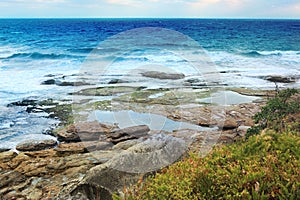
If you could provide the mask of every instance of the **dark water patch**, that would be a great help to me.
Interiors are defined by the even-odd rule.
[[[114,60],[118,62],[125,61],[149,61],[149,59],[145,57],[118,57]]]
[[[94,48],[77,48],[73,49],[68,49],[67,51],[74,53],[82,53],[87,54],[94,50]]]
[[[45,59],[57,59],[74,58],[83,58],[80,56],[76,56],[64,54],[56,54],[52,53],[50,54],[46,54],[35,52],[33,53],[16,53],[12,55],[1,59],[15,59],[22,58],[20,59],[29,58],[36,60]]]

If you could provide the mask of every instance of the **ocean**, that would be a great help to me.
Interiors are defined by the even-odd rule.
[[[73,80],[76,75],[84,73],[83,67],[89,58],[89,54],[96,54],[108,62],[113,60],[110,71],[105,78],[113,75],[118,76],[122,75],[122,70],[128,73],[136,66],[147,65],[170,66],[189,76],[193,76],[193,71],[188,67],[185,59],[172,53],[174,50],[188,51],[197,56],[197,50],[201,49],[200,54],[204,52],[207,58],[213,63],[215,71],[221,72],[221,84],[230,87],[244,87],[258,89],[275,89],[275,84],[262,78],[271,75],[300,77],[300,20],[228,19],[0,19],[0,143],[0,147],[13,147],[17,141],[34,138],[49,137],[41,134],[58,123],[58,121],[41,116],[37,113],[28,113],[18,107],[7,107],[7,104],[25,99],[72,99],[66,93],[74,91],[74,87],[70,86],[44,85],[40,83],[52,77],[65,77],[69,80]],[[279,85],[281,87],[294,87],[299,88],[299,82]],[[126,45],[138,48],[121,53]],[[96,81],[97,86],[105,83]],[[119,40],[123,36],[127,40]],[[129,31],[134,29],[139,31]]]

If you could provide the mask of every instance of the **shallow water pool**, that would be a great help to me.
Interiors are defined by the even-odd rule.
[[[117,124],[120,128],[124,128],[132,126],[141,125],[147,125],[152,130],[161,130],[171,132],[175,130],[186,129],[191,129],[195,130],[204,131],[213,130],[213,128],[202,127],[200,126],[184,122],[175,121],[168,118],[162,115],[155,114],[149,113],[143,113],[135,112],[131,110],[117,111],[107,111],[95,110],[88,116],[88,121],[98,121],[102,123],[106,123]]]

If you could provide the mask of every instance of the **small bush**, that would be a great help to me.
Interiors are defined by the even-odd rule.
[[[293,126],[289,126],[290,124],[290,118],[295,114],[300,113],[300,103],[298,99],[292,99],[292,96],[299,92],[295,89],[288,89],[279,91],[275,98],[270,99],[264,107],[262,108],[261,112],[257,113],[254,117],[255,122],[257,125],[251,128],[247,131],[246,138],[247,138],[253,135],[257,135],[260,131],[266,128],[274,130],[278,132],[281,131],[285,131],[289,130],[292,131],[295,129],[299,130],[297,125]]]

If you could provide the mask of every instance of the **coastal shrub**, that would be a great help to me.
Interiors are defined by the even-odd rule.
[[[278,92],[276,96],[268,101],[266,105],[262,108],[261,112],[259,112],[254,116],[254,120],[257,125],[252,127],[247,131],[246,138],[250,137],[250,136],[259,134],[261,130],[266,128],[274,130],[278,132],[281,131],[300,131],[300,123],[295,119],[295,115],[297,115],[300,111],[300,103],[298,98],[291,98],[299,92],[295,89],[287,89]],[[290,125],[292,122],[296,122],[297,124]]]
[[[274,131],[268,130],[257,136],[251,137],[246,141],[226,146],[217,147],[207,156],[202,158],[197,155],[193,155],[177,163],[162,171],[133,187],[125,190],[125,199],[129,200],[136,199],[138,200],[151,199],[167,200],[172,199],[184,199],[188,200],[199,199],[264,199],[300,199],[300,140],[299,136],[285,132],[286,133],[279,134]],[[115,196],[114,199],[120,199],[120,197]]]

